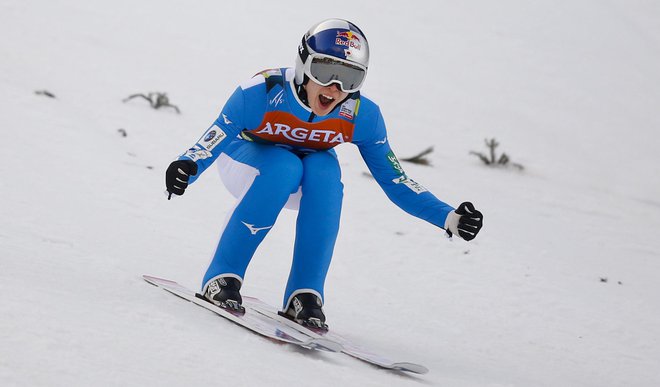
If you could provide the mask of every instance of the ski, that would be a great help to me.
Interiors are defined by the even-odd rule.
[[[198,297],[195,292],[174,281],[147,275],[143,275],[144,280],[170,293],[204,308],[241,326],[255,333],[272,340],[311,349],[333,352],[342,352],[350,356],[382,368],[421,374],[429,372],[425,366],[410,362],[397,362],[353,342],[333,330],[323,330],[306,327],[278,314],[278,309],[256,298],[247,296],[243,296],[244,313],[221,308]]]
[[[142,275],[145,281],[181,298],[204,308],[253,332],[272,340],[299,346],[304,348],[332,352],[339,352],[343,349],[339,343],[323,337],[312,337],[289,326],[267,316],[252,309],[246,309],[244,313],[221,308],[205,300],[199,298],[194,291],[183,286],[174,281],[147,275]]]
[[[336,332],[331,329],[325,330],[306,327],[278,314],[278,310],[266,303],[256,298],[244,296],[242,305],[249,311],[253,312],[257,312],[269,318],[308,336],[315,339],[326,339],[334,342],[342,347],[341,352],[358,359],[377,366],[387,369],[409,372],[419,374],[426,374],[429,370],[425,366],[410,362],[399,362],[393,361],[362,346],[355,343]]]

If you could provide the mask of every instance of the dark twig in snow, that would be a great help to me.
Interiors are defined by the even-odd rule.
[[[153,109],[158,109],[162,107],[169,107],[174,109],[180,115],[180,109],[175,105],[171,104],[168,97],[166,93],[155,92],[151,92],[145,95],[141,93],[133,94],[123,100],[124,104],[125,103],[134,98],[142,98],[148,101]]]

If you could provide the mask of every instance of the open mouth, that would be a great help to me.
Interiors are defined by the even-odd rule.
[[[319,101],[322,107],[325,108],[329,107],[335,100],[333,97],[321,94],[319,96]]]

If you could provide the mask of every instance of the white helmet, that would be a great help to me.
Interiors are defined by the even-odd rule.
[[[360,29],[352,23],[342,19],[329,19],[313,25],[303,37],[298,49],[295,70],[295,82],[299,85],[303,84],[306,76],[323,86],[338,83],[342,91],[351,93],[359,90],[365,80],[369,61],[369,48],[366,38]]]

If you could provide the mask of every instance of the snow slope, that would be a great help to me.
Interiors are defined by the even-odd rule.
[[[333,6],[308,2],[128,1],[36,1],[0,0],[0,141],[4,158],[0,165],[0,384],[4,386],[79,386],[222,385],[228,376],[232,385],[377,386],[658,386],[660,353],[660,239],[660,159],[657,150],[660,140],[660,4],[649,0],[394,2],[363,1]],[[407,173],[453,205],[471,199],[485,214],[485,228],[475,242],[448,241],[439,230],[396,209],[370,178],[354,146],[339,147],[346,189],[342,227],[326,289],[326,311],[331,327],[401,360],[418,361],[432,370],[425,376],[409,376],[380,370],[341,355],[310,353],[269,342],[147,285],[139,276],[146,273],[171,278],[191,287],[199,286],[226,212],[235,204],[211,169],[181,198],[167,202],[162,194],[167,163],[196,140],[213,119],[236,85],[261,69],[292,64],[298,39],[312,23],[327,17],[346,17],[363,27],[372,45],[372,63],[364,91],[380,104],[388,124],[391,142],[400,157],[410,156],[433,144],[432,167],[406,164]],[[253,260],[243,292],[279,305],[290,263],[295,213],[285,211]],[[485,168],[469,151],[485,151],[485,138],[496,137],[511,158],[527,167],[524,171]],[[164,90],[184,114],[152,110],[142,101],[121,102],[131,93]],[[43,88],[57,95],[55,100],[33,93]]]

